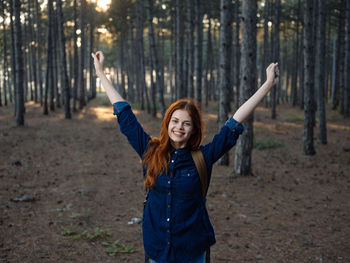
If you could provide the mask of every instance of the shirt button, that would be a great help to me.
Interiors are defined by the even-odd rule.
[[[172,207],[170,206],[172,205],[168,205],[168,208]]]
[[[170,245],[170,242],[166,243],[169,245]]]
[[[174,163],[174,160],[170,161],[173,163]]]
[[[177,154],[177,151],[175,151],[175,154]]]
[[[168,184],[170,184],[170,180],[169,179]]]
[[[170,231],[168,228],[167,232],[169,233]]]
[[[168,195],[171,195],[171,192],[168,192]]]
[[[170,220],[170,218],[167,218],[168,223]]]

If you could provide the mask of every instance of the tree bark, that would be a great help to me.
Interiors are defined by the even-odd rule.
[[[184,48],[183,50],[184,44],[184,28],[183,13],[182,15],[183,9],[183,1],[181,0],[176,0],[176,55],[176,67],[175,82],[177,93],[177,99],[185,98],[186,94],[184,83],[184,75],[183,77],[184,69],[183,71],[184,63]]]
[[[163,117],[165,113],[165,105],[163,92],[163,88],[162,86],[160,72],[159,67],[159,63],[154,33],[152,19],[153,21],[153,0],[149,0],[148,3],[148,19],[149,37],[151,60],[152,67],[155,73],[156,77],[156,84],[158,91],[158,96],[160,105],[160,109]]]
[[[326,120],[325,97],[325,88],[324,90],[325,82],[325,45],[326,41],[325,36],[325,20],[326,6],[323,0],[319,0],[318,11],[318,20],[316,44],[315,69],[315,85],[317,89],[317,105],[318,127],[318,143],[325,144],[327,143]]]
[[[236,25],[235,34],[235,55],[234,53],[235,59],[235,82],[234,84],[236,88],[236,107],[237,109],[239,105],[240,89],[240,44],[239,40],[240,32],[240,24],[239,9],[240,1],[236,0],[235,7],[235,21]],[[265,40],[264,38],[264,42],[265,44]],[[264,57],[265,59],[265,54]]]
[[[86,0],[81,0],[80,13],[80,35],[81,41],[80,52],[79,71],[79,75],[78,79],[79,79],[78,83],[80,92],[79,105],[79,109],[81,109],[86,105],[85,94],[85,82],[84,78],[85,58],[85,40],[86,42],[85,35],[85,27],[86,21],[85,23],[86,4]]]
[[[15,46],[16,50],[15,54],[16,58],[16,82],[15,91],[16,95],[15,99],[16,115],[16,123],[19,127],[24,125],[24,114],[25,110],[24,101],[24,93],[23,86],[24,88],[23,77],[24,73],[23,64],[22,42],[21,21],[20,15],[21,8],[21,4],[20,0],[14,0],[15,26],[14,31],[15,39]]]
[[[61,78],[61,89],[63,93],[63,100],[64,106],[65,116],[66,120],[71,118],[70,105],[70,85],[68,75],[67,66],[66,53],[65,44],[64,25],[62,7],[62,0],[56,0],[57,4],[58,12],[58,26],[59,32],[60,50]]]
[[[15,104],[14,102],[14,107],[15,117],[16,115],[16,86],[17,88],[16,81],[16,53],[15,34],[14,23],[13,19],[14,15],[13,4],[13,0],[9,0],[10,20],[11,41],[11,53],[10,51],[11,59],[11,69],[13,82],[14,92],[14,98]],[[10,101],[12,102],[13,100],[11,95],[12,93],[10,87]]]
[[[279,61],[279,53],[280,49],[279,40],[280,40],[279,36],[280,16],[280,0],[275,0],[275,6],[274,10],[275,12],[274,17],[274,21],[273,42],[273,47],[274,45],[273,54],[273,62],[275,62],[275,63]],[[276,106],[277,102],[276,101],[277,91],[280,87],[280,83],[278,83],[271,89],[272,95],[271,119],[276,119],[277,116],[276,111]]]
[[[188,85],[187,83],[188,92],[187,96],[191,98],[194,98],[194,38],[195,18],[195,0],[189,0],[188,3],[189,6],[188,11]]]
[[[341,100],[340,96],[344,86],[344,49],[345,27],[345,0],[341,0],[339,7],[338,33],[337,44],[336,53],[337,51],[337,55],[336,62],[337,60],[336,67],[335,84],[333,92],[333,104],[332,108],[333,110],[337,109]]]
[[[256,37],[257,31],[256,27],[257,7],[257,2],[253,0],[247,0],[242,2],[242,33],[241,56],[241,69],[240,92],[239,104],[241,105],[253,95],[255,91],[257,82],[256,77],[256,52],[257,46]],[[244,123],[245,130],[238,140],[235,153],[235,173],[239,175],[247,175],[251,174],[252,153],[253,145],[253,121],[254,117],[252,113]]]
[[[200,0],[196,0],[197,4],[197,13],[196,17],[197,17],[196,23],[197,25],[196,46],[196,88],[195,97],[200,106],[201,105],[202,99],[202,67],[203,45],[203,14],[204,16],[203,7],[203,2]]]
[[[304,120],[304,132],[303,136],[304,154],[307,155],[314,155],[315,153],[313,137],[313,109],[314,71],[313,36],[313,4],[313,0],[305,0],[304,17],[304,66],[305,64],[304,72],[305,76],[304,83]]]
[[[344,93],[344,117],[350,117],[350,2],[348,1],[347,0],[346,7],[347,26],[347,30],[346,35],[347,35],[346,46],[346,54],[345,73],[346,82]]]
[[[73,88],[73,112],[77,112],[77,106],[78,92],[79,84],[78,86],[79,72],[79,58],[77,42],[78,41],[77,32],[78,28],[77,15],[78,17],[77,10],[77,0],[74,0],[73,5],[73,18],[74,22],[73,39],[73,47],[74,51],[73,58],[73,77],[74,81]]]
[[[35,6],[35,10],[36,30],[36,41],[37,45],[36,52],[36,62],[35,67],[36,65],[37,78],[39,93],[39,98],[40,104],[42,107],[43,95],[43,89],[42,70],[41,50],[42,41],[41,40],[41,23],[38,0],[34,0]]]
[[[219,98],[219,129],[223,126],[227,120],[229,111],[229,90],[231,87],[231,64],[232,42],[232,14],[233,8],[231,0],[221,0],[220,3],[220,56],[219,69],[220,79],[219,90],[220,94]],[[225,153],[219,160],[219,165],[229,165],[229,154]]]

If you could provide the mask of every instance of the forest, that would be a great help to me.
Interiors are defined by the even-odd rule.
[[[218,240],[212,251],[212,262],[350,262],[350,94],[350,1],[342,0],[107,0],[2,0],[0,8],[0,232],[0,262],[143,262],[142,234],[140,226],[144,191],[141,162],[120,132],[105,92],[95,72],[91,53],[101,50],[105,57],[105,72],[115,88],[132,106],[137,117],[151,135],[158,136],[162,118],[168,106],[176,100],[187,97],[195,99],[202,110],[206,134],[204,142],[208,142],[228,119],[265,81],[267,65],[278,61],[279,81],[251,116],[243,123],[245,130],[233,150],[223,156],[215,167],[207,204]]]

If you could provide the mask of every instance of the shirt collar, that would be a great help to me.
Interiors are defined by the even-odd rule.
[[[189,146],[185,146],[184,148],[180,148],[176,149],[172,146],[169,147],[171,147],[170,149],[170,153],[172,154],[176,154],[181,155],[186,154],[188,153],[190,149]]]

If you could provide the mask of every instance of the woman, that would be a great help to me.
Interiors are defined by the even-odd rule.
[[[143,239],[145,251],[150,258],[152,262],[158,263],[171,262],[182,262],[201,263],[205,262],[205,251],[216,242],[213,229],[209,219],[201,189],[200,181],[195,165],[191,156],[191,152],[200,149],[206,162],[208,185],[209,186],[213,164],[226,152],[235,145],[239,135],[243,132],[244,127],[240,124],[250,115],[261,100],[276,83],[278,76],[277,63],[272,63],[267,69],[267,80],[255,94],[237,110],[233,117],[229,119],[210,143],[203,146],[200,145],[203,138],[203,129],[200,113],[193,100],[183,99],[172,104],[166,112],[161,127],[160,138],[152,138],[146,133],[138,122],[129,105],[114,88],[103,72],[104,55],[99,50],[96,54],[92,54],[97,75],[100,79],[103,86],[114,108],[114,114],[117,115],[121,130],[143,161],[144,167],[144,182],[149,191],[143,215]]]

